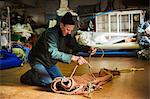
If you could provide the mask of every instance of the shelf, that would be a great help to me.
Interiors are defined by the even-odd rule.
[[[0,41],[1,45],[3,45],[8,48],[9,51],[11,48],[11,39],[10,24],[10,10],[8,6],[6,9],[1,9],[1,13],[0,11],[1,15],[0,13],[1,16],[0,16],[2,19],[0,21],[0,36],[2,40],[3,38],[3,42],[1,39],[1,43]],[[5,14],[5,18],[3,14],[4,10],[7,14],[7,17]],[[0,46],[0,49],[2,49],[2,46]]]
[[[95,24],[96,22],[96,32],[105,32],[103,31],[108,32],[136,32],[135,29],[136,26],[135,25],[142,23],[144,19],[144,14],[145,12],[141,10],[131,10],[129,11],[115,11],[107,13],[103,13],[103,12],[98,13],[94,16],[96,16]]]

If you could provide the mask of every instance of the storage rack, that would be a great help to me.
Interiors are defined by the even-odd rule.
[[[107,13],[101,12],[100,12],[95,15],[96,17],[95,24],[96,22],[96,32],[118,32],[116,33],[121,32],[136,32],[137,25],[142,23],[144,20],[144,13],[146,13],[142,10],[131,10],[127,11],[112,11]]]
[[[10,52],[11,48],[11,35],[10,22],[10,8],[8,7],[5,8],[7,9],[1,9],[0,14],[0,49],[2,49],[2,44],[3,46],[1,39],[2,41],[2,36],[6,36],[5,37],[7,41],[7,45],[5,46]],[[7,15],[6,16],[2,15],[6,12]]]

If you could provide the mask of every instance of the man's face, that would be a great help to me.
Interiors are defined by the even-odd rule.
[[[63,35],[63,36],[67,36],[69,33],[70,35],[73,30],[75,25],[73,25],[65,24],[67,25],[61,24],[61,28]]]

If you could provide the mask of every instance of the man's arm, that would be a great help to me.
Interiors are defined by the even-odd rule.
[[[53,59],[59,60],[64,62],[69,63],[71,62],[72,55],[70,54],[69,54],[59,51],[58,47],[57,43],[58,45],[58,35],[56,35],[56,34],[52,32],[52,33],[49,34],[47,40],[48,49],[49,53]]]

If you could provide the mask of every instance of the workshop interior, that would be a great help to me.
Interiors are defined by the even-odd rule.
[[[67,99],[87,99],[85,98],[94,99],[150,99],[150,28],[150,0],[0,0],[0,99],[60,99],[58,98]],[[69,64],[54,58],[53,60],[58,60],[57,65],[64,77],[57,77],[53,79],[46,88],[44,87],[22,83],[23,76],[26,72],[30,72],[30,69],[33,68],[29,62],[32,57],[30,54],[31,50],[40,42],[42,42],[41,38],[48,30],[58,26],[61,24],[63,17],[68,11],[73,17],[73,21],[75,22],[75,26],[70,36],[75,38],[75,42],[79,45],[85,47],[94,48],[97,50],[94,54],[92,52],[80,50],[75,53],[71,50],[67,50],[69,54],[71,53],[80,58],[75,62],[71,61]],[[50,48],[51,44],[42,45],[40,49],[42,54],[43,46],[48,46],[48,52],[45,58],[52,57],[53,52],[50,52]],[[77,61],[82,58],[86,59],[87,63],[80,66],[79,62]],[[30,76],[37,77],[37,75],[31,75]],[[55,49],[55,51],[59,51],[59,49]],[[44,40],[50,42],[52,41],[46,40]]]

